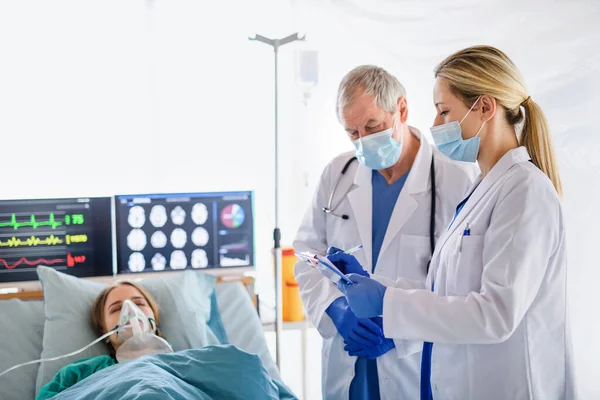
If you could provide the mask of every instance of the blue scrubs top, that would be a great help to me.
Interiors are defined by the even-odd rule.
[[[374,170],[372,173],[372,263],[374,271],[392,213],[398,199],[400,193],[406,181],[408,173],[403,176],[389,186],[384,177],[378,172]],[[362,399],[375,400],[380,399],[379,382],[377,368],[377,359],[371,360],[359,357],[355,364],[355,376],[350,385],[350,400]]]

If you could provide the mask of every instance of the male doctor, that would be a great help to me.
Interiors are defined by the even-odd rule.
[[[344,153],[333,159],[323,172],[311,206],[307,211],[294,242],[295,252],[309,251],[321,255],[340,249],[344,250],[362,244],[364,248],[353,254],[369,272],[393,279],[400,277],[424,282],[433,249],[430,231],[436,239],[447,228],[457,205],[464,197],[478,171],[474,164],[453,161],[437,152],[416,129],[407,125],[408,109],[405,90],[396,78],[381,68],[374,66],[360,66],[349,72],[343,79],[338,89],[337,114],[355,148],[355,153]],[[305,308],[311,321],[323,337],[322,362],[322,390],[324,399],[419,399],[420,343],[384,338],[381,318],[362,319],[355,317],[343,295],[331,281],[303,262],[298,262],[294,268]],[[362,271],[341,271],[345,273]]]

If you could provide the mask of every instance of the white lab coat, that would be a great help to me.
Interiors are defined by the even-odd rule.
[[[436,192],[436,238],[445,230],[454,213],[457,203],[461,201],[478,172],[475,166],[450,160],[431,147],[415,128],[411,128],[411,132],[422,140],[420,149],[393,211],[379,255],[376,272],[381,275],[393,279],[403,277],[418,281],[423,285],[426,277],[427,264],[431,257],[429,230],[431,196],[430,168],[432,153],[435,158]],[[361,243],[365,248],[354,254],[365,268],[371,272],[372,260],[372,170],[355,161],[344,176],[340,171],[353,154],[347,153],[337,157],[325,168],[311,205],[306,213],[293,245],[296,252],[309,251],[319,254],[325,254],[328,247],[332,245],[346,250]],[[323,395],[324,399],[349,399],[349,385],[354,377],[355,357],[351,357],[343,349],[344,343],[331,319],[325,312],[328,306],[342,294],[329,280],[307,265],[301,262],[295,265],[295,275],[300,287],[301,296],[309,318],[324,339],[322,353],[322,373]],[[377,359],[381,399],[418,399],[421,342],[397,340],[396,348]],[[348,214],[348,220],[323,212],[336,181],[341,178],[332,205],[340,204],[334,212],[339,215]]]
[[[434,400],[455,400],[478,399],[494,400],[531,399],[549,400],[572,398],[570,376],[570,340],[566,323],[566,259],[563,215],[558,197],[549,179],[529,161],[530,157],[523,146],[509,152],[496,164],[478,186],[452,225],[438,241],[425,288],[409,291],[410,283],[401,279],[396,284],[404,289],[388,288],[384,297],[383,321],[385,336],[434,342],[431,379]],[[469,236],[462,235],[467,227],[471,230]],[[435,294],[429,290],[434,283]]]

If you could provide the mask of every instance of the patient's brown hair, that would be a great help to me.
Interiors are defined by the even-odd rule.
[[[145,299],[149,307],[151,308],[154,315],[154,319],[156,324],[156,335],[162,337],[160,330],[158,327],[160,322],[159,310],[155,300],[146,289],[135,283],[127,281],[123,281],[110,286],[106,288],[98,295],[93,304],[91,310],[91,323],[95,333],[100,337],[106,333],[103,326],[104,316],[104,310],[107,299],[112,290],[123,285],[128,285],[138,290]],[[115,358],[115,350],[111,344],[108,341],[107,344],[111,357]]]

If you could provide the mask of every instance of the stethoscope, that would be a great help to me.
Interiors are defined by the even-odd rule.
[[[358,159],[355,157],[353,157],[348,160],[344,166],[341,171],[341,176],[337,180],[330,195],[327,206],[322,208],[324,212],[340,218],[344,220],[348,220],[349,216],[345,214],[339,215],[334,212],[341,203],[346,196],[350,191],[354,185],[350,185],[344,194],[339,200],[336,205],[332,207],[333,200],[338,186],[340,182],[352,163]]]
[[[322,208],[324,212],[348,221],[349,217],[346,213],[339,215],[334,212],[339,206],[343,200],[353,187],[353,185],[350,185],[344,194],[334,206],[333,201],[335,194],[340,182],[352,163],[358,158],[352,156],[346,163],[342,169],[341,174],[338,178],[329,197],[327,206]],[[435,218],[436,198],[435,175],[434,157],[432,157],[430,168],[430,175],[432,187],[431,194],[431,201],[430,224],[429,231],[431,255],[433,256],[435,245]],[[426,269],[429,270],[429,261]]]

